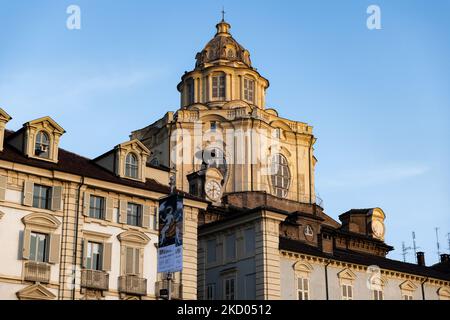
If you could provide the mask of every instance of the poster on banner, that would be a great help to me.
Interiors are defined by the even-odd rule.
[[[158,259],[158,273],[177,272],[182,271],[183,263],[183,197],[176,194],[174,194],[160,200],[159,205],[159,236]]]

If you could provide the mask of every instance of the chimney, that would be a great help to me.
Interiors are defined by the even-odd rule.
[[[425,266],[425,253],[423,252],[417,252],[417,264],[420,266]]]
[[[449,263],[450,261],[450,255],[448,254],[441,254],[440,257],[441,259],[441,263]]]

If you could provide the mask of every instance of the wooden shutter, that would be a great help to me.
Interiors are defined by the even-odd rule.
[[[55,264],[59,263],[60,255],[60,235],[55,234],[51,234],[50,237],[49,259],[49,263]]]
[[[22,253],[22,257],[24,260],[28,260],[30,256],[30,243],[31,231],[26,229],[25,229],[23,233]]]
[[[34,187],[34,183],[29,181],[25,181],[24,183],[23,200],[23,205],[26,206],[30,206],[30,208],[33,204],[33,197]]]
[[[134,272],[133,264],[134,262],[133,256],[134,254],[134,248],[130,247],[126,247],[126,268],[125,273],[128,274],[133,274]]]
[[[143,208],[143,212],[142,227],[147,228],[151,227],[150,226],[151,208],[148,206],[144,205]]]
[[[153,224],[154,230],[159,231],[159,211],[158,207],[154,207],[153,209],[154,213],[154,222]]]
[[[120,210],[119,219],[119,223],[127,224],[127,209],[128,205],[127,201],[123,200],[121,200],[120,203]]]
[[[6,197],[7,181],[7,177],[5,176],[0,176],[0,201],[5,201]]]
[[[83,210],[83,215],[87,217],[89,216],[90,206],[90,194],[88,192],[84,192]]]
[[[88,247],[89,243],[88,240],[84,239],[83,241],[83,245],[82,260],[82,266],[83,268],[87,268],[87,261]]]
[[[112,222],[113,220],[113,206],[114,202],[112,198],[107,198],[106,201],[105,216],[105,220]]]
[[[141,249],[139,248],[135,248],[135,253],[134,262],[135,266],[134,270],[137,275],[140,275],[140,263]]]
[[[103,260],[102,267],[104,271],[111,271],[111,267],[112,249],[112,244],[110,243],[103,243]]]
[[[51,206],[51,210],[56,211],[60,211],[62,208],[62,196],[63,188],[59,186],[55,186],[57,187],[53,187],[52,191]]]

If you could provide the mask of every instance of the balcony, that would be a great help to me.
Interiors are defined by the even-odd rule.
[[[49,264],[40,262],[31,261],[27,261],[26,263],[25,261],[24,276],[24,280],[27,281],[35,282],[40,283],[49,283],[50,281],[50,273],[51,267]]]
[[[180,283],[176,283],[172,282],[171,285],[171,299],[180,300],[182,299],[182,286]],[[162,280],[164,281],[159,281],[155,283],[155,293],[156,297],[161,298],[160,294],[160,290],[163,289],[168,289],[168,281],[166,280]]]
[[[147,295],[147,279],[138,277],[139,276],[133,275],[127,275],[119,277],[119,292],[134,295],[143,296]]]
[[[109,287],[109,274],[103,271],[93,270],[82,270],[81,273],[81,287],[89,289],[108,291]]]

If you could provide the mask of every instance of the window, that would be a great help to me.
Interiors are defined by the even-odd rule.
[[[140,251],[142,251],[138,248],[128,247],[126,247],[126,258],[125,256],[126,261],[125,274],[138,275],[140,274]]]
[[[383,297],[383,291],[379,290],[373,290],[373,299],[376,300],[384,300]]]
[[[282,154],[277,154],[272,157],[271,170],[272,176],[271,174],[271,179],[275,194],[277,197],[286,198],[288,194],[288,190],[290,185],[290,180],[291,178],[287,160]]]
[[[192,78],[187,81],[187,90],[188,104],[193,104],[195,101],[195,96],[194,92],[195,88],[194,85],[194,81]]]
[[[132,203],[128,203],[127,214],[127,223],[128,225],[137,226],[141,226],[142,220],[142,206],[137,204]]]
[[[309,300],[309,280],[305,278],[298,278],[297,280],[297,284],[298,300]]]
[[[343,285],[342,286],[342,300],[353,300],[353,287],[351,285],[345,284]]]
[[[216,240],[214,239],[207,241],[207,263],[212,263],[216,262]]]
[[[232,278],[228,278],[224,280],[224,300],[235,300],[235,279],[234,277]]]
[[[248,101],[253,103],[254,101],[254,95],[255,81],[253,80],[244,78],[244,99]]]
[[[33,207],[38,208],[44,209],[48,209],[49,210],[51,206],[51,199],[52,195],[51,194],[52,188],[50,187],[35,184],[34,186],[33,197]]]
[[[410,294],[403,294],[402,299],[405,300],[413,300],[413,296]]]
[[[226,259],[227,261],[231,261],[235,259],[236,253],[236,243],[235,234],[230,234],[232,235],[227,235],[226,240]]]
[[[214,284],[208,284],[206,287],[206,300],[215,300],[215,293],[216,285]]]
[[[138,160],[135,154],[129,153],[126,158],[125,173],[125,174],[127,177],[137,179],[138,177]]]
[[[105,208],[105,198],[96,196],[90,196],[90,206],[89,215],[91,218],[100,219],[105,219],[105,214],[104,216]]]
[[[281,139],[281,130],[280,128],[276,128],[275,131],[275,139]]]
[[[217,128],[217,122],[214,121],[210,123],[210,131],[212,132],[216,132]]]
[[[42,131],[39,131],[36,136],[35,151],[35,155],[42,158],[49,158],[50,153],[49,150],[50,141],[49,136],[48,134]]]
[[[39,262],[47,262],[48,254],[47,250],[48,246],[48,235],[44,234],[37,233],[31,232],[30,237],[30,251],[29,260]]]
[[[220,75],[218,76],[213,76],[212,79],[212,97],[215,99],[225,99],[225,75]]]
[[[254,254],[255,248],[255,233],[254,228],[249,228],[251,229],[246,229],[244,233],[245,241],[245,252],[247,255]]]
[[[88,242],[87,248],[86,261],[86,268],[92,270],[102,270],[103,245],[99,243],[92,242]]]

